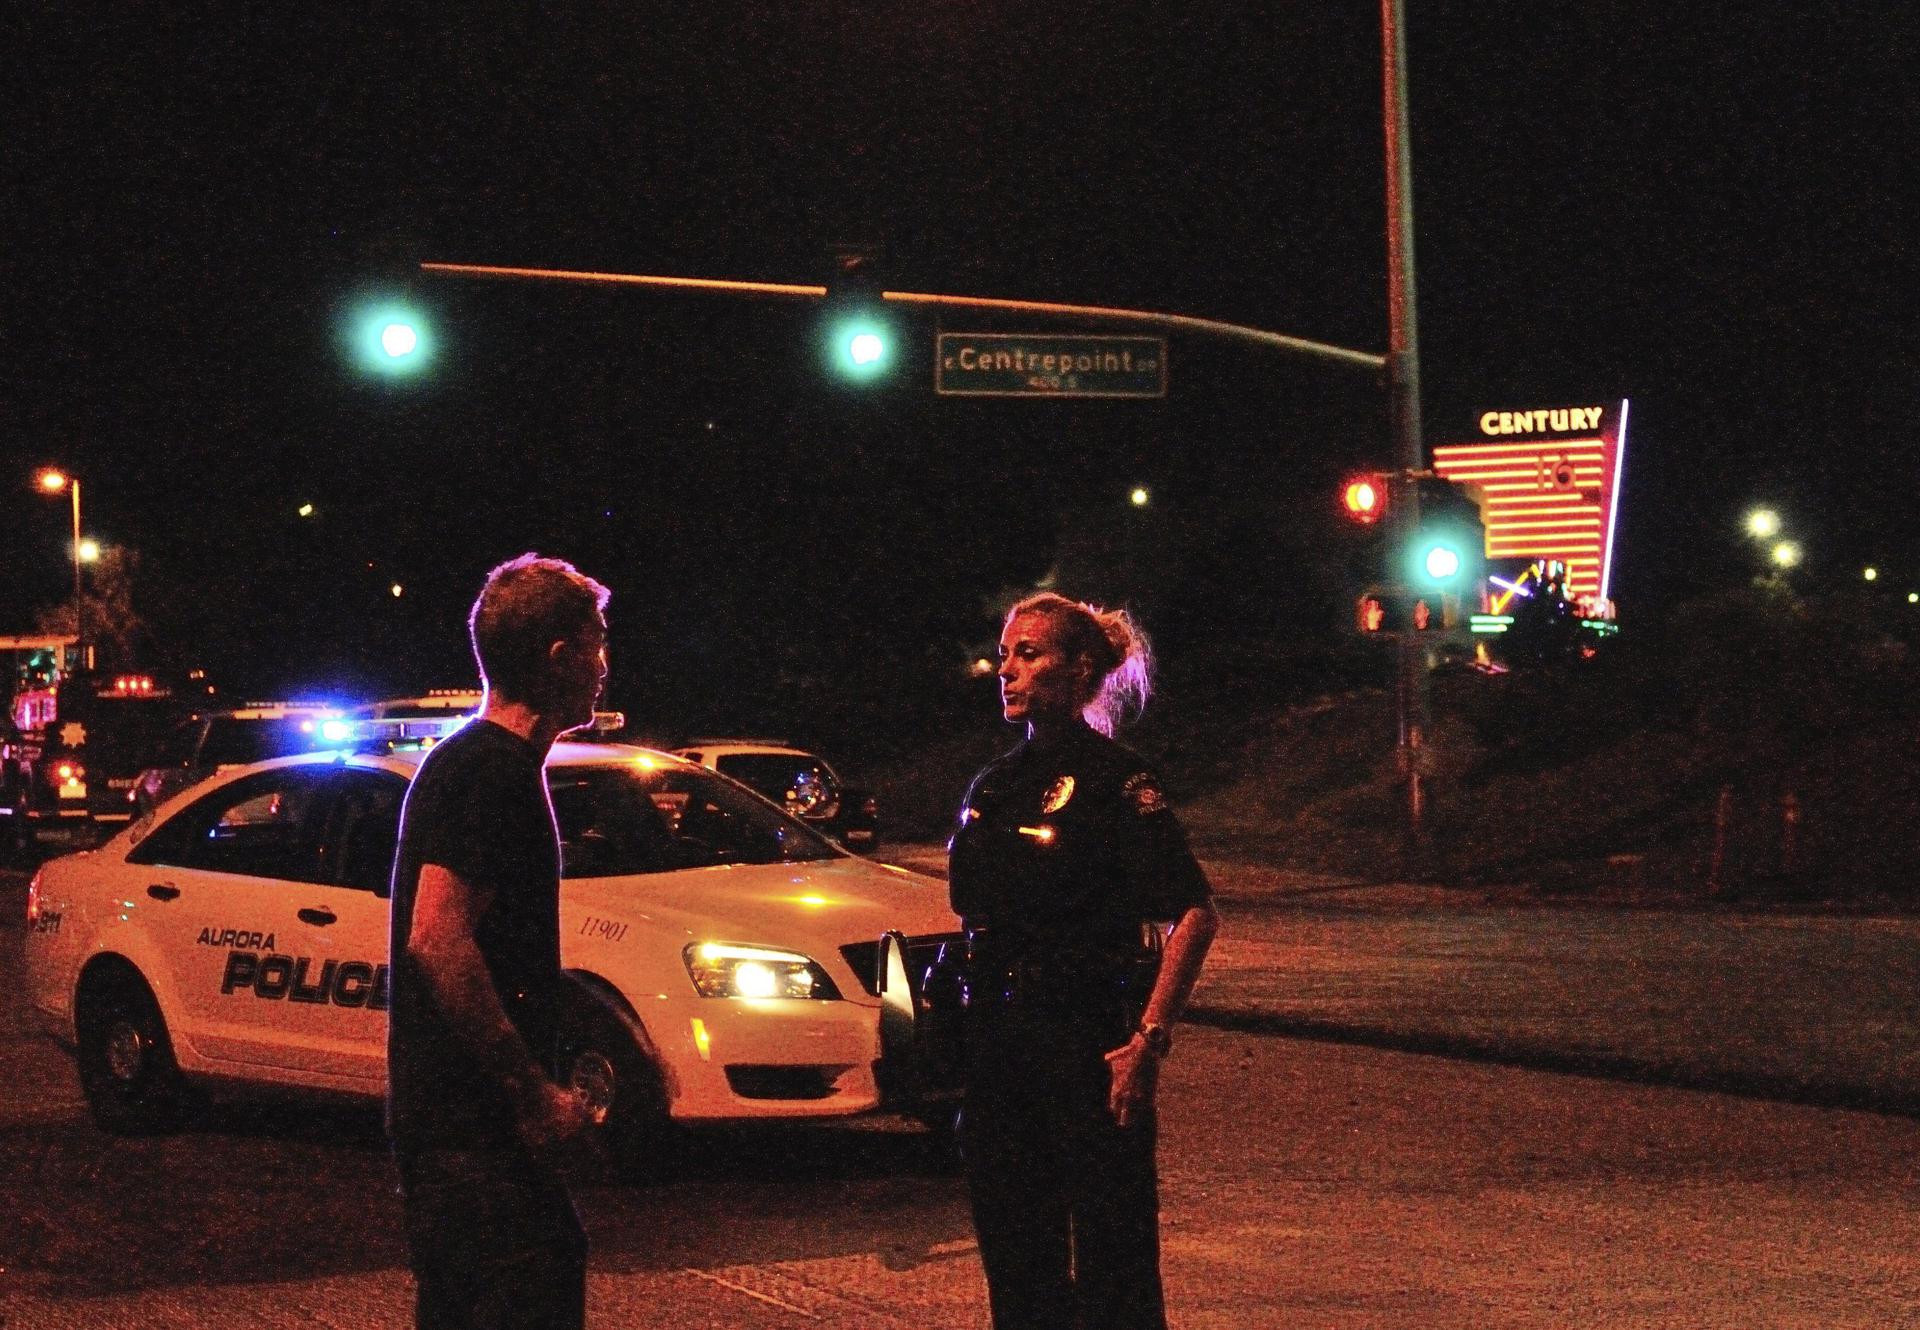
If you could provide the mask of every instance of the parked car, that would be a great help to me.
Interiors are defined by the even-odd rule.
[[[823,758],[778,739],[710,738],[693,740],[673,753],[743,783],[811,826],[852,849],[869,853],[878,848],[877,798],[869,791],[849,788]]]
[[[645,1157],[647,1137],[669,1123],[705,1120],[838,1118],[893,1104],[937,1121],[951,1089],[924,1073],[932,1061],[916,1046],[921,978],[943,944],[959,937],[943,883],[853,856],[736,784],[673,756],[622,744],[560,742],[546,769],[563,848],[562,961],[571,979],[558,1074],[607,1111],[602,1139],[616,1160]],[[424,749],[377,740],[354,752],[326,752],[253,763],[213,777],[89,853],[49,861],[29,884],[25,974],[32,1010],[74,1053],[95,1120],[110,1131],[154,1131],[175,1122],[190,1086],[201,1082],[380,1096],[385,1088],[388,887],[401,804]]]

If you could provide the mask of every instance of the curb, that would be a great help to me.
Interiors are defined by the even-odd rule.
[[[1181,1016],[1184,1022],[1232,1032],[1334,1043],[1655,1086],[1732,1095],[1752,1099],[1920,1119],[1920,1090],[1689,1065],[1599,1050],[1585,1051],[1482,1039],[1433,1031],[1403,1030],[1278,1014],[1249,1008],[1193,1004]]]

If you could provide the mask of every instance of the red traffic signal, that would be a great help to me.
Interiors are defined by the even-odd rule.
[[[1388,500],[1387,476],[1378,472],[1349,478],[1343,489],[1343,502],[1345,513],[1349,519],[1362,524],[1376,523],[1385,512]]]

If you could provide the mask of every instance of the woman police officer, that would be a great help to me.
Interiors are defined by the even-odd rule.
[[[949,846],[951,902],[969,933],[965,977],[967,1092],[960,1133],[995,1330],[1030,1327],[1147,1330],[1166,1324],[1159,1268],[1154,1096],[1159,1061],[1219,924],[1206,882],[1152,773],[1110,735],[1121,711],[1145,705],[1148,645],[1129,617],[1042,592],[1015,605],[1005,620],[999,651],[1003,717],[1026,728],[1025,741],[975,776]],[[1173,922],[1156,968],[1154,930]]]

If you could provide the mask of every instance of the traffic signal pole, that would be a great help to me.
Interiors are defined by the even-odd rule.
[[[1195,316],[1130,308],[885,289],[878,294],[883,302],[943,308],[1039,314],[1152,327],[1164,330],[1216,336],[1375,372],[1386,369],[1388,357],[1241,324]],[[826,300],[829,288],[822,284],[800,284],[437,262],[421,262],[422,273],[447,276],[552,281],[580,284],[627,285],[778,299]]]
[[[1250,342],[1275,350],[1385,374],[1394,447],[1401,476],[1387,519],[1392,546],[1404,550],[1415,538],[1420,523],[1417,475],[1425,469],[1421,416],[1403,0],[1382,0],[1383,104],[1385,143],[1389,318],[1389,351],[1385,356],[1223,321],[1126,308],[889,290],[879,292],[881,301],[943,308],[1032,313],[1149,326]],[[1427,862],[1426,775],[1430,713],[1426,648],[1412,632],[1399,632],[1396,645],[1397,754],[1405,792],[1404,863],[1409,874],[1421,871]],[[796,284],[422,261],[423,273],[455,277],[645,286],[777,299],[825,300],[830,292],[825,284]]]
[[[1408,479],[1404,487],[1410,502],[1390,504],[1388,517],[1394,547],[1405,548],[1419,529],[1418,490],[1411,477],[1426,467],[1422,438],[1413,238],[1413,214],[1404,27],[1404,0],[1382,0],[1383,106],[1385,145],[1389,307],[1389,347],[1386,363],[1389,409],[1397,459]],[[1430,712],[1425,645],[1414,634],[1402,632],[1396,642],[1396,689],[1397,754],[1405,791],[1404,864],[1411,873],[1425,867],[1427,843],[1425,783]]]

